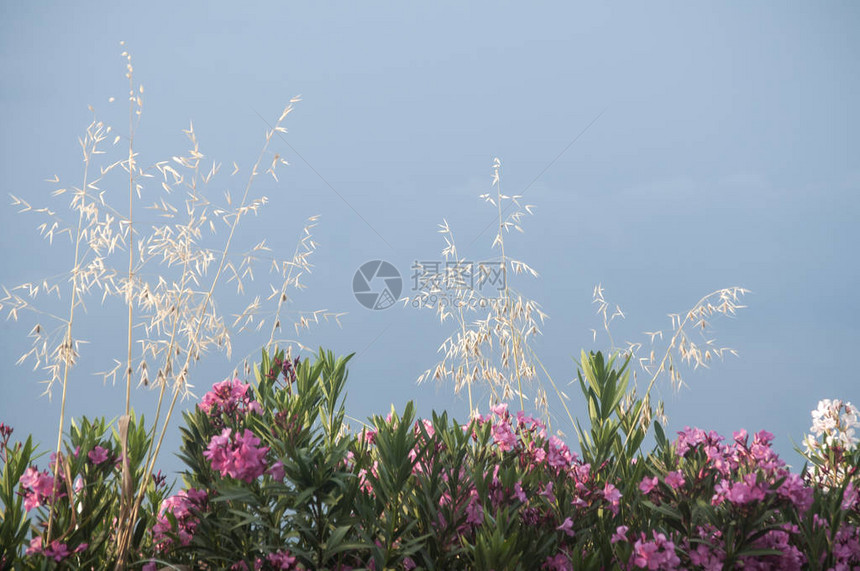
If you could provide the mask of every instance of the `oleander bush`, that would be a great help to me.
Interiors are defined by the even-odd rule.
[[[216,384],[184,418],[180,455],[186,467],[177,490],[169,490],[161,474],[152,475],[133,538],[129,567],[161,569],[852,569],[860,564],[860,454],[853,431],[858,422],[857,408],[840,401],[824,401],[813,415],[813,433],[807,440],[808,467],[793,473],[771,448],[772,434],[735,432],[731,438],[689,426],[670,441],[658,422],[637,422],[642,400],[627,408],[622,403],[629,394],[627,360],[583,352],[578,373],[580,388],[588,404],[588,417],[577,424],[580,454],[548,432],[542,421],[500,404],[462,424],[443,413],[419,420],[411,403],[398,413],[374,417],[359,432],[348,429],[343,401],[349,360],[321,350],[313,358],[290,360],[283,351],[263,352],[254,383],[230,379]],[[148,443],[143,421],[112,429],[104,420],[81,419],[70,431],[61,454],[50,458],[60,477],[41,469],[31,439],[13,444],[10,429],[3,427],[2,568],[106,568],[118,561],[113,547],[122,486],[139,486]],[[122,463],[129,462],[132,482],[123,482]],[[655,443],[649,451],[642,448],[650,432]],[[50,526],[53,540],[43,541]]]

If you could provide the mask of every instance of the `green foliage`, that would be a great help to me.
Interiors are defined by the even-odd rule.
[[[23,505],[23,498],[17,491],[19,480],[31,462],[35,448],[32,442],[32,437],[28,437],[24,444],[19,443],[10,447],[4,438],[0,452],[3,462],[0,484],[0,503],[4,507],[0,515],[0,569],[10,569],[18,565],[21,547],[25,542],[28,527]]]
[[[352,439],[344,436],[344,389],[347,375],[346,364],[350,357],[339,358],[321,349],[315,360],[298,363],[286,373],[282,369],[286,354],[281,350],[270,356],[264,351],[256,376],[257,383],[253,390],[260,411],[241,415],[222,414],[214,417],[200,409],[186,413],[180,456],[187,466],[184,478],[187,488],[209,491],[209,503],[199,514],[199,521],[190,544],[176,549],[180,561],[194,562],[200,559],[226,565],[242,560],[252,568],[256,559],[286,547],[307,567],[321,569],[343,560],[343,553],[360,545],[346,539],[347,535],[353,536],[356,519],[352,510],[358,490],[357,479],[346,467]],[[274,477],[271,470],[261,478],[248,483],[218,474],[204,455],[211,439],[226,429],[239,433],[246,429],[252,431],[267,449],[271,464],[279,463],[284,479]]]
[[[3,513],[0,529],[0,568],[102,568],[115,562],[115,534],[119,513],[121,481],[121,446],[118,434],[104,418],[72,420],[62,453],[50,464],[56,471],[40,471],[35,464],[34,447],[29,437],[24,444],[3,445],[3,473],[0,491]],[[146,532],[155,522],[153,513],[164,498],[165,491],[163,481],[148,487],[146,501],[133,527],[132,550],[138,552],[149,549]],[[138,422],[131,416],[128,429],[128,453],[132,486],[139,486],[143,476],[143,463],[149,442],[143,418]],[[33,556],[21,558],[25,545]],[[26,500],[28,496],[32,505],[28,513]],[[42,488],[32,482],[42,481]]]
[[[630,357],[626,357],[622,365],[616,369],[615,362],[618,355],[613,355],[606,362],[601,352],[594,353],[582,351],[577,378],[588,408],[589,430],[584,430],[578,421],[576,427],[584,460],[592,465],[601,466],[609,460],[614,459],[615,465],[626,466],[638,451],[648,427],[635,422],[644,403],[638,399],[631,410],[624,410],[621,405],[624,398],[628,396],[629,374],[628,368]],[[626,442],[621,439],[621,431],[626,437]]]
[[[189,568],[336,569],[556,569],[657,568],[666,569],[763,565],[767,568],[829,568],[860,563],[851,546],[860,541],[860,514],[854,465],[839,465],[846,477],[841,487],[822,488],[791,474],[770,448],[771,434],[738,432],[728,444],[718,434],[688,428],[671,442],[659,423],[650,423],[651,409],[629,386],[628,360],[583,352],[577,379],[589,409],[585,423],[576,423],[582,456],[575,456],[560,439],[548,435],[542,422],[500,406],[463,426],[443,413],[418,420],[413,403],[384,417],[376,416],[356,434],[345,423],[344,395],[348,360],[321,349],[312,359],[290,361],[282,350],[263,354],[252,385],[235,380],[218,383],[185,418],[180,455],[186,465],[183,488],[168,499],[161,483],[152,484],[136,525],[132,552],[138,566],[148,561]],[[40,553],[23,556],[28,522],[22,506],[21,477],[32,461],[32,442],[4,447],[2,533],[4,565],[26,568],[103,568],[115,563],[111,522],[118,516],[120,436],[103,420],[83,419],[72,426],[60,463],[64,496],[29,513],[33,531],[41,534],[51,520],[55,539],[69,547],[60,564]],[[127,442],[133,485],[140,486],[149,438],[143,423],[130,419]],[[651,425],[656,445],[649,453],[640,449]]]

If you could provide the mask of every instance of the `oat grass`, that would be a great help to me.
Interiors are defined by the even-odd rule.
[[[492,193],[483,194],[479,197],[492,206],[497,216],[496,232],[491,246],[499,255],[477,265],[477,276],[472,276],[480,288],[457,287],[462,281],[461,271],[466,262],[460,255],[451,229],[445,220],[439,227],[446,245],[442,252],[446,265],[444,275],[429,281],[430,285],[411,300],[415,306],[430,305],[430,299],[449,300],[436,305],[436,312],[441,323],[451,319],[456,324],[455,331],[441,344],[442,359],[419,377],[419,382],[453,380],[456,393],[467,387],[470,415],[477,411],[473,392],[474,386],[479,385],[489,391],[490,403],[506,402],[516,398],[523,410],[526,400],[532,400],[537,408],[546,412],[547,402],[545,392],[538,380],[537,364],[529,342],[540,333],[540,328],[547,317],[538,303],[524,296],[511,287],[511,277],[525,273],[537,279],[538,272],[522,261],[511,258],[504,247],[510,230],[522,231],[522,218],[532,214],[533,206],[520,204],[521,197],[505,195],[501,187],[501,162],[495,158],[492,168]],[[495,288],[493,297],[483,296],[483,291]],[[509,216],[504,213],[510,207],[515,208]],[[502,286],[492,283],[500,279]]]
[[[190,144],[187,152],[143,166],[135,146],[135,134],[142,116],[143,86],[135,84],[131,56],[123,48],[129,97],[128,133],[121,135],[94,117],[80,141],[84,174],[81,186],[63,187],[56,175],[49,182],[60,185],[50,194],[55,201],[66,198],[75,222],[66,221],[62,208],[34,207],[22,197],[11,196],[18,211],[39,215],[38,233],[52,245],[55,238],[68,238],[72,247],[71,269],[36,282],[3,289],[0,307],[14,320],[29,312],[37,321],[30,330],[31,346],[17,362],[44,372],[45,393],[50,397],[59,385],[61,394],[54,475],[61,470],[62,439],[66,429],[66,399],[83,340],[76,335],[88,317],[87,307],[122,300],[127,312],[125,356],[100,374],[104,382],[125,379],[125,397],[118,423],[122,448],[133,413],[133,376],[138,387],[157,390],[156,413],[148,432],[151,436],[140,485],[134,490],[127,457],[122,467],[121,516],[115,538],[118,569],[126,565],[132,531],[179,399],[194,396],[190,377],[193,366],[210,351],[219,350],[231,358],[233,336],[269,328],[268,348],[292,341],[281,334],[287,322],[296,333],[323,321],[339,322],[340,314],[324,310],[296,311],[291,308],[292,291],[304,288],[301,278],[312,270],[310,259],[316,248],[311,232],[320,217],[312,215],[302,229],[292,258],[282,259],[273,255],[265,240],[247,246],[238,242],[237,229],[247,217],[258,214],[270,201],[253,193],[254,184],[263,174],[278,182],[278,171],[288,163],[271,149],[274,138],[286,135],[284,124],[300,98],[292,98],[265,134],[263,145],[235,201],[229,188],[219,198],[210,191],[222,165],[204,158],[192,124],[184,132]],[[228,321],[219,308],[226,288],[231,302],[251,297],[244,310]],[[111,148],[126,139],[126,157],[110,161]],[[270,276],[265,293],[259,293],[258,266]],[[128,202],[115,190],[128,185]],[[231,178],[242,171],[234,161]],[[49,523],[47,542],[56,532]]]
[[[441,322],[454,321],[453,332],[440,345],[441,359],[418,378],[419,383],[431,380],[453,382],[455,394],[467,388],[470,415],[478,414],[473,393],[478,386],[487,391],[490,405],[517,400],[520,408],[525,411],[525,401],[530,400],[535,411],[542,414],[550,430],[552,426],[548,393],[553,393],[566,414],[570,426],[576,426],[575,418],[568,404],[569,398],[544,365],[535,349],[534,340],[541,332],[540,327],[548,317],[537,302],[518,293],[512,286],[512,279],[524,274],[539,279],[539,273],[523,261],[512,259],[506,252],[506,239],[511,230],[523,231],[523,219],[533,213],[533,206],[521,204],[521,197],[502,194],[499,158],[493,161],[492,192],[479,196],[496,210],[497,230],[491,247],[498,250],[499,256],[479,265],[478,285],[486,285],[496,265],[502,273],[503,285],[495,298],[486,297],[474,288],[451,288],[460,281],[457,271],[466,261],[457,248],[452,229],[445,220],[439,227],[446,245],[441,254],[446,261],[446,271],[435,279],[424,279],[429,285],[408,301],[417,307],[424,307],[444,298],[448,303],[436,303],[436,312]],[[713,318],[734,316],[742,307],[741,299],[748,291],[741,287],[722,288],[703,297],[685,312],[670,314],[671,330],[668,343],[661,347],[663,331],[646,331],[647,342],[629,342],[617,347],[612,330],[612,322],[626,317],[620,306],[607,302],[602,284],[594,287],[593,300],[613,353],[620,353],[636,362],[648,383],[641,393],[636,385],[639,374],[634,370],[634,386],[622,404],[626,413],[636,410],[631,426],[641,425],[647,428],[654,418],[666,419],[663,401],[653,403],[652,392],[657,381],[664,378],[675,391],[684,384],[681,365],[705,368],[713,361],[738,352],[728,347],[718,346],[711,336]],[[592,329],[596,343],[598,330]],[[637,399],[643,403],[636,409]]]

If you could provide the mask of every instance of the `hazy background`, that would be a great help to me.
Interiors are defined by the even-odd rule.
[[[136,147],[144,165],[185,152],[184,130],[192,119],[204,154],[226,166],[211,190],[239,192],[245,176],[228,177],[234,160],[246,175],[263,141],[264,130],[294,94],[304,97],[286,123],[289,133],[271,146],[292,164],[280,170],[280,184],[264,177],[254,189],[270,198],[270,208],[243,228],[247,244],[267,238],[278,256],[290,256],[306,216],[320,214],[314,270],[292,307],[347,312],[341,329],[329,324],[302,333],[301,342],[357,355],[350,368],[349,413],[361,419],[415,399],[422,414],[445,408],[464,420],[468,405],[449,385],[415,385],[416,376],[436,364],[436,349],[450,331],[431,312],[399,307],[370,312],[357,303],[351,291],[353,273],[366,260],[385,259],[400,269],[408,296],[413,261],[442,259],[437,225],[446,217],[467,260],[490,259],[494,211],[476,197],[489,190],[492,158],[501,158],[503,190],[537,206],[523,233],[511,235],[507,249],[539,271],[541,278],[511,284],[536,299],[550,316],[536,349],[558,383],[573,379],[579,350],[607,349],[591,299],[593,286],[602,282],[608,300],[622,306],[628,319],[613,323],[616,340],[647,341],[642,331],[671,330],[667,313],[682,312],[711,290],[738,284],[752,290],[738,319],[715,322],[717,342],[737,349],[741,356],[686,375],[688,386],[679,392],[658,384],[674,432],[689,424],[730,434],[738,428],[773,431],[778,451],[796,467],[802,461],[792,450],[810,426],[809,413],[823,397],[860,401],[854,357],[860,344],[858,321],[860,186],[860,112],[860,5],[851,2],[570,4],[476,3],[255,3],[240,10],[235,2],[0,3],[0,190],[52,208],[74,220],[65,203],[49,197],[51,176],[78,185],[83,172],[76,140],[91,119],[88,104],[121,135],[128,134],[122,39],[133,56],[135,79],[146,87]],[[123,355],[125,311],[92,298],[76,335],[90,340],[69,383],[69,414],[116,416],[122,412],[124,387],[105,385],[93,374]],[[13,364],[28,346],[32,315],[0,325],[0,420],[53,446],[59,399],[40,398],[39,374]],[[1,283],[7,287],[70,271],[69,241],[41,242],[35,229],[41,219],[0,207]],[[253,353],[269,338],[263,333],[237,339],[233,361],[213,353],[191,375],[198,393],[229,375],[239,357]],[[133,398],[137,410],[151,410],[154,393],[137,391]],[[179,461],[163,454],[161,466],[176,471]],[[128,189],[112,188],[120,205]],[[176,423],[167,450],[176,451]],[[267,293],[266,275],[260,274],[260,293]],[[578,388],[568,387],[580,412]],[[123,159],[123,142],[112,158]],[[570,425],[558,424],[574,440]]]

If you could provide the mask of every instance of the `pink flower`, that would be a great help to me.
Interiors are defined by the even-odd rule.
[[[814,493],[812,488],[808,486],[798,474],[793,473],[789,473],[777,491],[780,496],[790,500],[802,515],[812,506],[814,499]],[[848,491],[846,488],[846,499],[848,496]],[[846,504],[843,503],[843,509]]]
[[[554,485],[553,482],[548,482],[543,490],[540,491],[540,495],[545,496],[550,503],[555,503],[556,499],[553,493],[553,489]]]
[[[507,403],[501,403],[491,407],[491,411],[503,421],[507,421],[510,416],[507,410],[508,406]]]
[[[524,411],[521,410],[517,412],[517,426],[526,428],[528,430],[537,432],[538,436],[546,439],[546,425],[541,421],[530,416],[525,415]]]
[[[569,449],[562,440],[555,436],[549,438],[549,445],[548,449],[547,462],[551,467],[558,468],[566,468],[571,465],[573,457]]]
[[[96,446],[88,452],[88,458],[94,465],[98,465],[108,460],[108,450],[100,446]]]
[[[360,489],[369,494],[373,494],[373,489],[372,482],[367,478],[368,471],[362,467],[357,474]],[[378,461],[374,461],[371,467],[370,474],[374,477],[378,477]]]
[[[267,473],[272,476],[272,478],[279,481],[284,481],[285,473],[283,465],[281,461],[277,461],[268,469]]]
[[[483,508],[480,502],[476,491],[472,489],[470,502],[466,508],[467,520],[466,520],[468,524],[477,525],[481,525],[484,520]]]
[[[547,457],[547,452],[542,448],[536,447],[533,441],[529,443],[529,448],[532,458],[533,464],[538,465],[542,464]]]
[[[634,543],[633,560],[633,564],[640,568],[651,569],[658,569],[662,559],[657,552],[658,548],[654,543],[638,540]]]
[[[681,561],[675,553],[675,547],[673,542],[668,540],[663,533],[652,532],[653,540],[647,542],[644,534],[634,544],[634,548],[631,557],[631,563],[637,567],[652,570],[658,569],[663,570],[676,570]]]
[[[432,438],[435,433],[435,429],[431,420],[425,419],[421,421],[428,436]],[[416,435],[420,435],[420,431],[416,420]]]
[[[859,493],[858,495],[858,490],[853,487],[853,482],[849,482],[844,491],[843,500],[841,504],[842,509],[847,511],[852,509],[857,506]]]
[[[603,492],[604,499],[610,503],[610,510],[615,515],[617,515],[619,511],[620,499],[622,495],[616,487],[610,483],[606,483]]]
[[[42,545],[44,539],[40,536],[36,536],[31,539],[28,549],[25,551],[25,555],[30,555],[43,554],[44,552]]]
[[[185,492],[185,496],[188,500],[188,501],[196,506],[202,506],[205,501],[208,497],[208,493],[203,490],[197,490],[192,488]]]
[[[60,562],[71,554],[71,553],[66,545],[58,540],[53,540],[48,548],[44,550],[44,555],[55,560],[55,562]]]
[[[26,469],[19,479],[20,483],[23,487],[33,489],[36,485],[39,480],[40,474],[36,468],[31,466]]]
[[[412,473],[416,475],[425,473],[429,470],[427,462],[426,464],[427,455],[424,456],[424,460],[418,460],[421,449],[420,444],[416,444],[416,446],[409,451],[408,456],[413,463]]]
[[[573,525],[572,519],[568,516],[561,525],[556,528],[558,530],[563,531],[569,536],[574,536],[575,534],[572,529]]]
[[[511,427],[507,422],[502,421],[493,425],[492,430],[492,434],[495,442],[501,451],[509,451],[514,449],[516,445],[516,437]]]
[[[202,509],[207,498],[207,492],[200,490],[191,489],[187,490],[180,490],[176,495],[166,498],[161,504],[156,521],[151,530],[156,551],[165,551],[173,541],[172,537],[174,533],[178,536],[181,545],[188,545],[191,541],[197,526],[197,519],[194,515],[194,511]],[[170,521],[164,513],[170,512],[176,520],[176,529],[174,529]]]
[[[643,479],[639,485],[639,489],[645,494],[649,494],[657,485],[659,481],[657,477],[648,478],[646,475]]]
[[[296,564],[296,557],[290,555],[289,551],[284,551],[280,550],[274,553],[271,553],[266,556],[266,561],[270,563],[275,569],[289,570],[299,568]]]
[[[723,562],[725,558],[725,554],[720,550],[714,549],[707,545],[699,543],[694,549],[689,550],[690,561],[695,565],[702,567],[706,571],[721,571],[723,568]]]
[[[249,384],[243,383],[238,379],[233,379],[214,384],[210,391],[205,394],[198,405],[199,409],[212,417],[219,417],[223,414],[236,417],[247,414],[252,412],[258,414],[262,412],[260,405],[253,398]]]
[[[756,474],[747,474],[744,478],[744,482],[738,482],[733,485],[728,497],[729,501],[740,504],[763,500],[765,497],[765,491],[757,482]]]
[[[744,476],[742,481],[733,483],[723,479],[715,487],[715,493],[712,499],[712,504],[717,505],[727,500],[736,505],[741,505],[752,502],[764,500],[766,494],[765,489],[757,483],[757,478],[756,474],[752,473]]]
[[[799,571],[806,566],[807,561],[803,553],[790,543],[790,534],[798,533],[799,529],[790,525],[786,525],[783,530],[771,530],[757,539],[751,546],[755,549],[773,550],[776,554],[762,557],[742,556],[739,561],[739,566],[752,569],[778,569],[786,571]],[[837,564],[836,569],[849,569],[854,567],[842,567]]]
[[[527,499],[520,482],[516,482],[514,486],[514,493],[516,498],[522,503],[526,503]]]
[[[612,536],[610,541],[612,545],[613,544],[619,542],[628,542],[627,535],[630,527],[622,525],[617,527],[615,532]]]
[[[755,434],[755,440],[760,443],[764,445],[768,445],[774,439],[774,435],[768,431],[762,430]]]
[[[691,449],[703,443],[707,440],[706,434],[700,429],[687,426],[684,430],[678,433],[679,436],[676,442],[676,453],[680,456],[684,456]]]
[[[664,479],[665,483],[673,489],[676,490],[684,484],[685,480],[681,471],[674,471],[666,474]]]
[[[233,435],[231,429],[225,428],[220,435],[213,436],[203,456],[210,460],[212,469],[220,472],[222,477],[228,476],[250,483],[266,471],[266,456],[268,452],[268,447],[259,447],[260,441],[250,430],[245,429],[242,435]]]
[[[549,571],[573,571],[573,567],[568,557],[564,553],[560,553],[552,557],[548,557],[540,568]]]
[[[39,472],[35,467],[28,467],[19,479],[19,482],[24,490],[24,506],[27,512],[39,506],[47,504],[49,499],[54,496],[54,478],[46,472]],[[58,497],[66,496],[61,486],[58,486]]]
[[[370,429],[365,429],[362,433],[363,438],[366,443],[370,445],[374,444],[377,432],[376,430]]]

